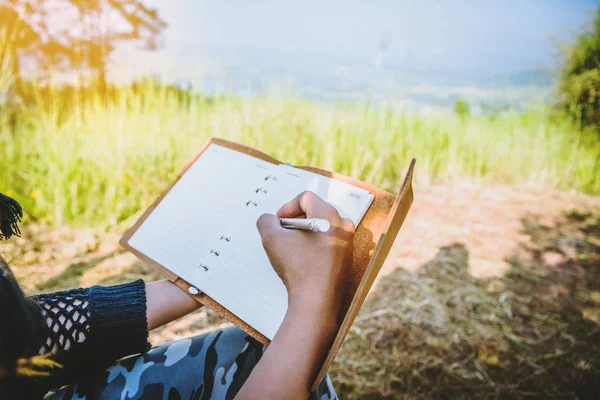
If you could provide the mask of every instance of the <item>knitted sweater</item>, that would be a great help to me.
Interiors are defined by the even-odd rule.
[[[146,300],[145,283],[141,280],[126,284],[109,287],[94,286],[88,289],[78,289],[34,296],[48,325],[47,339],[41,345],[40,354],[52,352],[55,360],[63,366],[60,370],[49,377],[34,378],[28,377],[19,377],[3,383],[5,393],[12,399],[38,399],[43,397],[49,390],[73,383],[85,384],[86,377],[102,370],[115,361],[125,356],[145,352],[149,349],[146,313]]]

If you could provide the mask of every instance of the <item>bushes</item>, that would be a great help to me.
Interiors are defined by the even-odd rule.
[[[564,51],[565,62],[559,78],[559,89],[561,105],[584,126],[592,126],[600,133],[600,6],[594,18],[591,28],[578,36],[573,46]]]
[[[470,113],[470,109],[469,104],[466,100],[462,99],[457,99],[455,102],[454,107],[454,111],[460,118],[465,119]]]

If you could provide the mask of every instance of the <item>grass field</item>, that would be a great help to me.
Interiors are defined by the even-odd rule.
[[[424,186],[434,183],[467,179],[484,184],[528,184],[573,189],[593,193],[600,193],[600,143],[594,135],[582,133],[567,121],[543,109],[516,115],[509,114],[460,118],[447,115],[423,116],[385,110],[368,105],[342,105],[323,107],[301,100],[282,98],[239,99],[228,97],[209,99],[193,95],[182,98],[181,93],[152,83],[133,89],[122,90],[106,103],[98,96],[79,102],[76,94],[67,102],[47,92],[26,106],[0,111],[0,188],[20,200],[28,211],[28,218],[58,225],[69,223],[109,227],[116,226],[150,203],[209,137],[215,136],[237,141],[260,149],[284,161],[299,165],[317,166],[354,176],[389,190],[396,189],[411,157],[418,158],[416,184]]]
[[[158,274],[118,247],[117,240],[143,207],[147,207],[210,136],[216,136],[248,144],[292,164],[309,164],[352,175],[389,190],[396,189],[411,157],[418,158],[415,204],[380,276],[329,373],[342,399],[455,398],[593,398],[600,381],[600,287],[598,271],[600,257],[599,198],[576,192],[600,193],[600,143],[596,136],[580,131],[568,121],[543,109],[522,114],[456,117],[449,115],[421,116],[364,105],[318,106],[302,100],[283,98],[204,98],[149,84],[113,93],[106,103],[95,94],[85,100],[44,91],[26,105],[0,110],[0,190],[19,199],[27,213],[22,236],[0,247],[28,294],[101,284],[107,285],[142,278],[148,281],[158,278]],[[178,339],[223,326],[224,319],[204,308],[152,333],[152,344]]]

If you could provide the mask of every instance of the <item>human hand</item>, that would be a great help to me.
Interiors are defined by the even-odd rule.
[[[288,291],[289,303],[302,302],[304,306],[312,304],[318,307],[323,307],[337,315],[342,299],[348,271],[352,261],[352,250],[354,226],[350,220],[341,218],[336,209],[312,192],[305,191],[279,209],[277,215],[265,214],[258,219],[257,226],[265,249],[273,267],[283,281]],[[281,228],[279,218],[300,218],[326,218],[332,226],[327,233],[318,233]]]

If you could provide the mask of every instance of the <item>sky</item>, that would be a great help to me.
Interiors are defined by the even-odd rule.
[[[186,64],[185,59],[196,54],[208,54],[206,49],[210,49],[211,58],[235,48],[257,53],[284,52],[307,56],[321,54],[350,63],[372,65],[383,42],[388,43],[381,64],[420,70],[428,70],[507,73],[556,66],[557,58],[553,40],[567,40],[586,26],[600,1],[576,0],[433,1],[375,0],[318,1],[264,0],[255,1],[231,0],[212,1],[200,0],[144,0],[145,4],[158,8],[160,15],[169,25],[164,35],[164,48],[158,53],[161,60],[169,60],[171,65]]]

